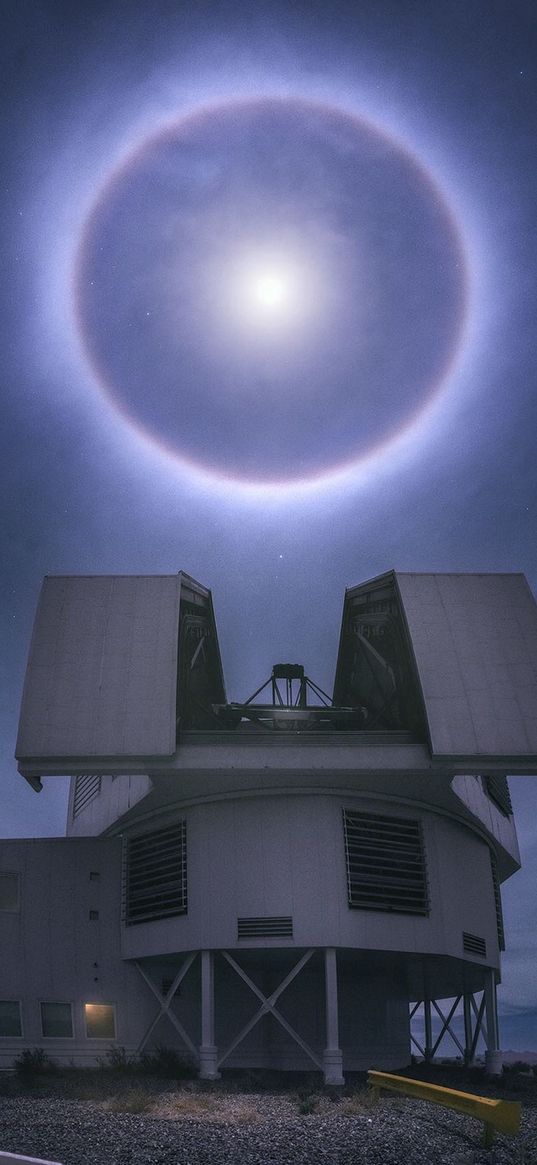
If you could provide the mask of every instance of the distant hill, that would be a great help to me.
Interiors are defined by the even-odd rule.
[[[502,1048],[502,1059],[503,1063],[510,1064],[514,1063],[518,1061],[527,1063],[532,1065],[537,1063],[537,1052],[525,1050],[523,1051],[517,1051],[510,1050],[504,1051]]]

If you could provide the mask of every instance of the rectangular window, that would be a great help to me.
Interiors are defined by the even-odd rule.
[[[41,1013],[42,1035],[47,1038],[73,1038],[72,1010],[71,1003],[55,1002],[41,1002]]]
[[[18,912],[20,903],[19,900],[19,874],[3,872],[0,875],[0,910],[10,912]]]
[[[429,909],[425,859],[421,828],[421,823],[417,820],[344,810],[344,828],[348,889],[348,904],[352,908],[426,915]]]
[[[86,1034],[88,1038],[105,1039],[115,1039],[116,1031],[114,1006],[110,1004],[105,1004],[85,1003],[84,1009],[86,1028]]]
[[[99,918],[99,911],[94,909],[90,909],[89,912],[89,920],[98,920]]]
[[[10,1001],[0,1000],[0,1037],[20,1037],[22,1033],[20,1005],[19,1001]]]
[[[186,842],[186,821],[181,821],[168,828],[128,839],[125,846],[124,871],[124,919],[127,925],[161,919],[186,913],[187,909]]]

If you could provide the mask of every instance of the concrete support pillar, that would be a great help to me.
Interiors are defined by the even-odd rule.
[[[214,1015],[214,954],[212,950],[202,950],[201,955],[201,1044],[199,1049],[200,1079],[209,1080],[215,1080],[220,1078],[217,1061],[217,1048],[215,1044]]]
[[[425,1056],[425,1060],[428,1064],[432,1059],[432,1050],[433,1046],[432,1037],[432,1026],[431,1005],[431,1001],[429,998],[425,998],[423,1003],[424,1009],[425,1041],[424,1050]]]
[[[490,968],[486,973],[485,992],[485,1008],[487,1035],[487,1048],[485,1058],[485,1068],[488,1075],[497,1076],[502,1074],[502,1057],[499,1048],[499,1033],[496,990],[496,978],[494,969]]]
[[[326,948],[324,953],[325,959],[325,997],[326,1019],[326,1045],[323,1055],[324,1084],[329,1085],[343,1085],[345,1082],[342,1070],[342,1054],[339,1043],[338,1000],[337,973],[337,957],[335,948]]]
[[[472,1061],[472,1050],[473,1036],[471,1014],[471,1008],[470,995],[466,992],[463,997],[463,1008],[464,1022],[465,1044],[464,1061],[466,1065],[470,1065]]]

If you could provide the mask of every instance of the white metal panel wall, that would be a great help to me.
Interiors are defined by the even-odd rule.
[[[9,1063],[26,1047],[42,1046],[50,1055],[83,1064],[95,1062],[95,1056],[103,1056],[112,1041],[86,1038],[83,1011],[83,1002],[115,1004],[118,1043],[133,1050],[155,1013],[155,1003],[135,968],[120,959],[121,872],[121,843],[119,839],[59,839],[3,841],[0,851],[0,869],[19,873],[21,885],[20,910],[15,913],[0,912],[0,999],[22,1001],[23,1037],[0,1037],[0,1066]],[[42,1037],[39,1001],[73,1003],[74,1039]]]
[[[522,574],[413,574],[397,573],[396,578],[411,638],[424,700],[433,754],[451,756],[528,756],[537,752],[537,605]]]
[[[175,751],[178,628],[180,591],[180,576],[100,577],[48,577],[44,581],[34,627],[22,703],[16,755],[21,759],[66,757],[169,756]]]
[[[100,779],[100,789],[98,794],[86,804],[82,810],[73,817],[74,799],[77,777],[71,778],[67,830],[68,836],[94,836],[103,833],[116,821],[146,797],[152,789],[152,781],[147,775],[141,774],[130,775],[122,774],[115,777],[104,774]]]
[[[417,952],[464,957],[462,943],[463,930],[483,937],[487,945],[487,962],[498,963],[495,907],[488,847],[473,831],[447,818],[399,803],[329,795],[252,797],[190,807],[183,813],[187,823],[188,912],[185,916],[123,928],[123,951],[125,958],[196,948],[341,946],[354,949]],[[430,915],[419,916],[349,908],[348,903],[342,807],[422,820],[430,894]],[[293,938],[237,940],[237,917],[293,917]]]
[[[513,816],[505,816],[483,789],[482,776],[472,775],[460,775],[454,777],[452,781],[452,790],[462,802],[485,827],[492,837],[496,839],[501,847],[509,852],[520,863],[520,854]]]

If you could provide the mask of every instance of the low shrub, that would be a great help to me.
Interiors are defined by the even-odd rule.
[[[109,1069],[116,1072],[123,1072],[130,1071],[136,1065],[136,1061],[128,1056],[123,1046],[111,1045],[108,1049],[103,1057],[98,1057],[97,1063],[100,1069]]]
[[[370,1115],[372,1109],[376,1108],[379,1102],[373,1099],[373,1094],[369,1091],[360,1090],[344,1097],[341,1103],[341,1110],[344,1114],[349,1116]]]
[[[196,1075],[196,1068],[192,1060],[172,1048],[160,1045],[150,1052],[143,1052],[136,1062],[136,1069],[146,1075],[155,1075],[177,1079],[190,1078]]]
[[[316,1110],[318,1106],[318,1097],[311,1094],[303,1095],[305,1094],[299,1094],[298,1112],[302,1115],[312,1115]]]
[[[57,1071],[57,1065],[42,1048],[37,1047],[32,1049],[24,1049],[15,1061],[14,1065],[17,1076],[24,1080],[27,1080],[39,1075],[40,1076],[53,1073]]]

